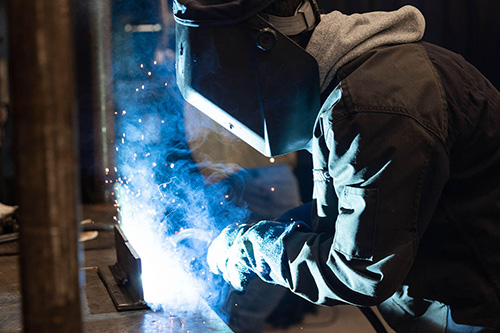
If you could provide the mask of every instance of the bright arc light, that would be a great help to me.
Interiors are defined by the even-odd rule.
[[[127,237],[141,258],[142,268],[142,275],[141,275],[145,301],[154,310],[165,309],[167,308],[176,310],[180,307],[187,308],[199,306],[199,290],[196,288],[199,284],[194,277],[188,274],[184,263],[180,261],[175,244],[168,240],[158,237],[161,233],[161,225],[153,223],[152,217],[147,209],[131,212],[125,207],[125,212],[121,212],[122,220],[122,226]],[[130,220],[132,216],[128,214],[133,214],[134,221]]]

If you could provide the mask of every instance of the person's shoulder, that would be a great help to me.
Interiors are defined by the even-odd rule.
[[[354,112],[381,112],[399,114],[413,117],[437,133],[445,133],[446,119],[445,111],[447,107],[446,98],[440,78],[422,43],[418,42],[404,44],[390,45],[378,47],[364,54],[340,68],[338,73],[342,85],[344,101],[347,108]]]
[[[479,90],[484,91],[494,91],[493,87],[486,77],[475,67],[470,63],[461,55],[438,45],[426,42],[422,42],[421,44],[438,74],[448,95],[450,100],[456,100],[459,104],[464,102],[460,100],[470,92]]]
[[[410,43],[381,46],[366,52],[340,68],[337,74],[342,81],[347,78],[350,80],[356,79],[380,81],[390,84],[400,84],[409,80],[416,74],[419,76],[432,76],[429,67],[430,63],[428,55],[423,43],[418,42],[416,43]]]

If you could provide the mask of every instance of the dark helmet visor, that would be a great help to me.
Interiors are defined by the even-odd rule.
[[[276,29],[258,15],[254,15],[240,23],[228,26],[195,27],[178,23],[176,27],[176,55],[177,79],[180,90],[186,100],[191,104],[266,156],[276,156],[305,148],[311,139],[313,127],[320,105],[318,63],[306,51]]]

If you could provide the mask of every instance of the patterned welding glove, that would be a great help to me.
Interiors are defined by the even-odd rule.
[[[266,282],[277,284],[287,287],[287,283],[283,277],[282,266],[283,260],[286,260],[284,253],[283,239],[299,225],[298,223],[285,223],[277,222],[263,221],[253,225],[242,225],[238,227],[228,227],[224,229],[218,237],[214,239],[208,250],[207,259],[210,269],[216,274],[222,274],[223,278],[232,285],[235,290],[242,291],[251,279],[256,275]]]
[[[223,278],[233,286],[236,290],[241,291],[255,275],[242,260],[244,260],[239,253],[240,250],[235,241],[241,239],[241,235],[245,233],[251,226],[249,225],[242,225],[240,226],[231,226],[227,227],[221,232],[219,236],[214,239],[208,250],[207,257],[207,261],[212,272],[216,274],[222,274]],[[251,250],[243,247],[241,251]]]

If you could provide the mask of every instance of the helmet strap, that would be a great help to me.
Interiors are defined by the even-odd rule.
[[[258,14],[260,16],[283,34],[288,36],[292,36],[312,30],[319,22],[317,13],[315,13],[315,9],[309,0],[305,0],[297,9],[293,16],[283,17],[269,14],[262,12]]]

